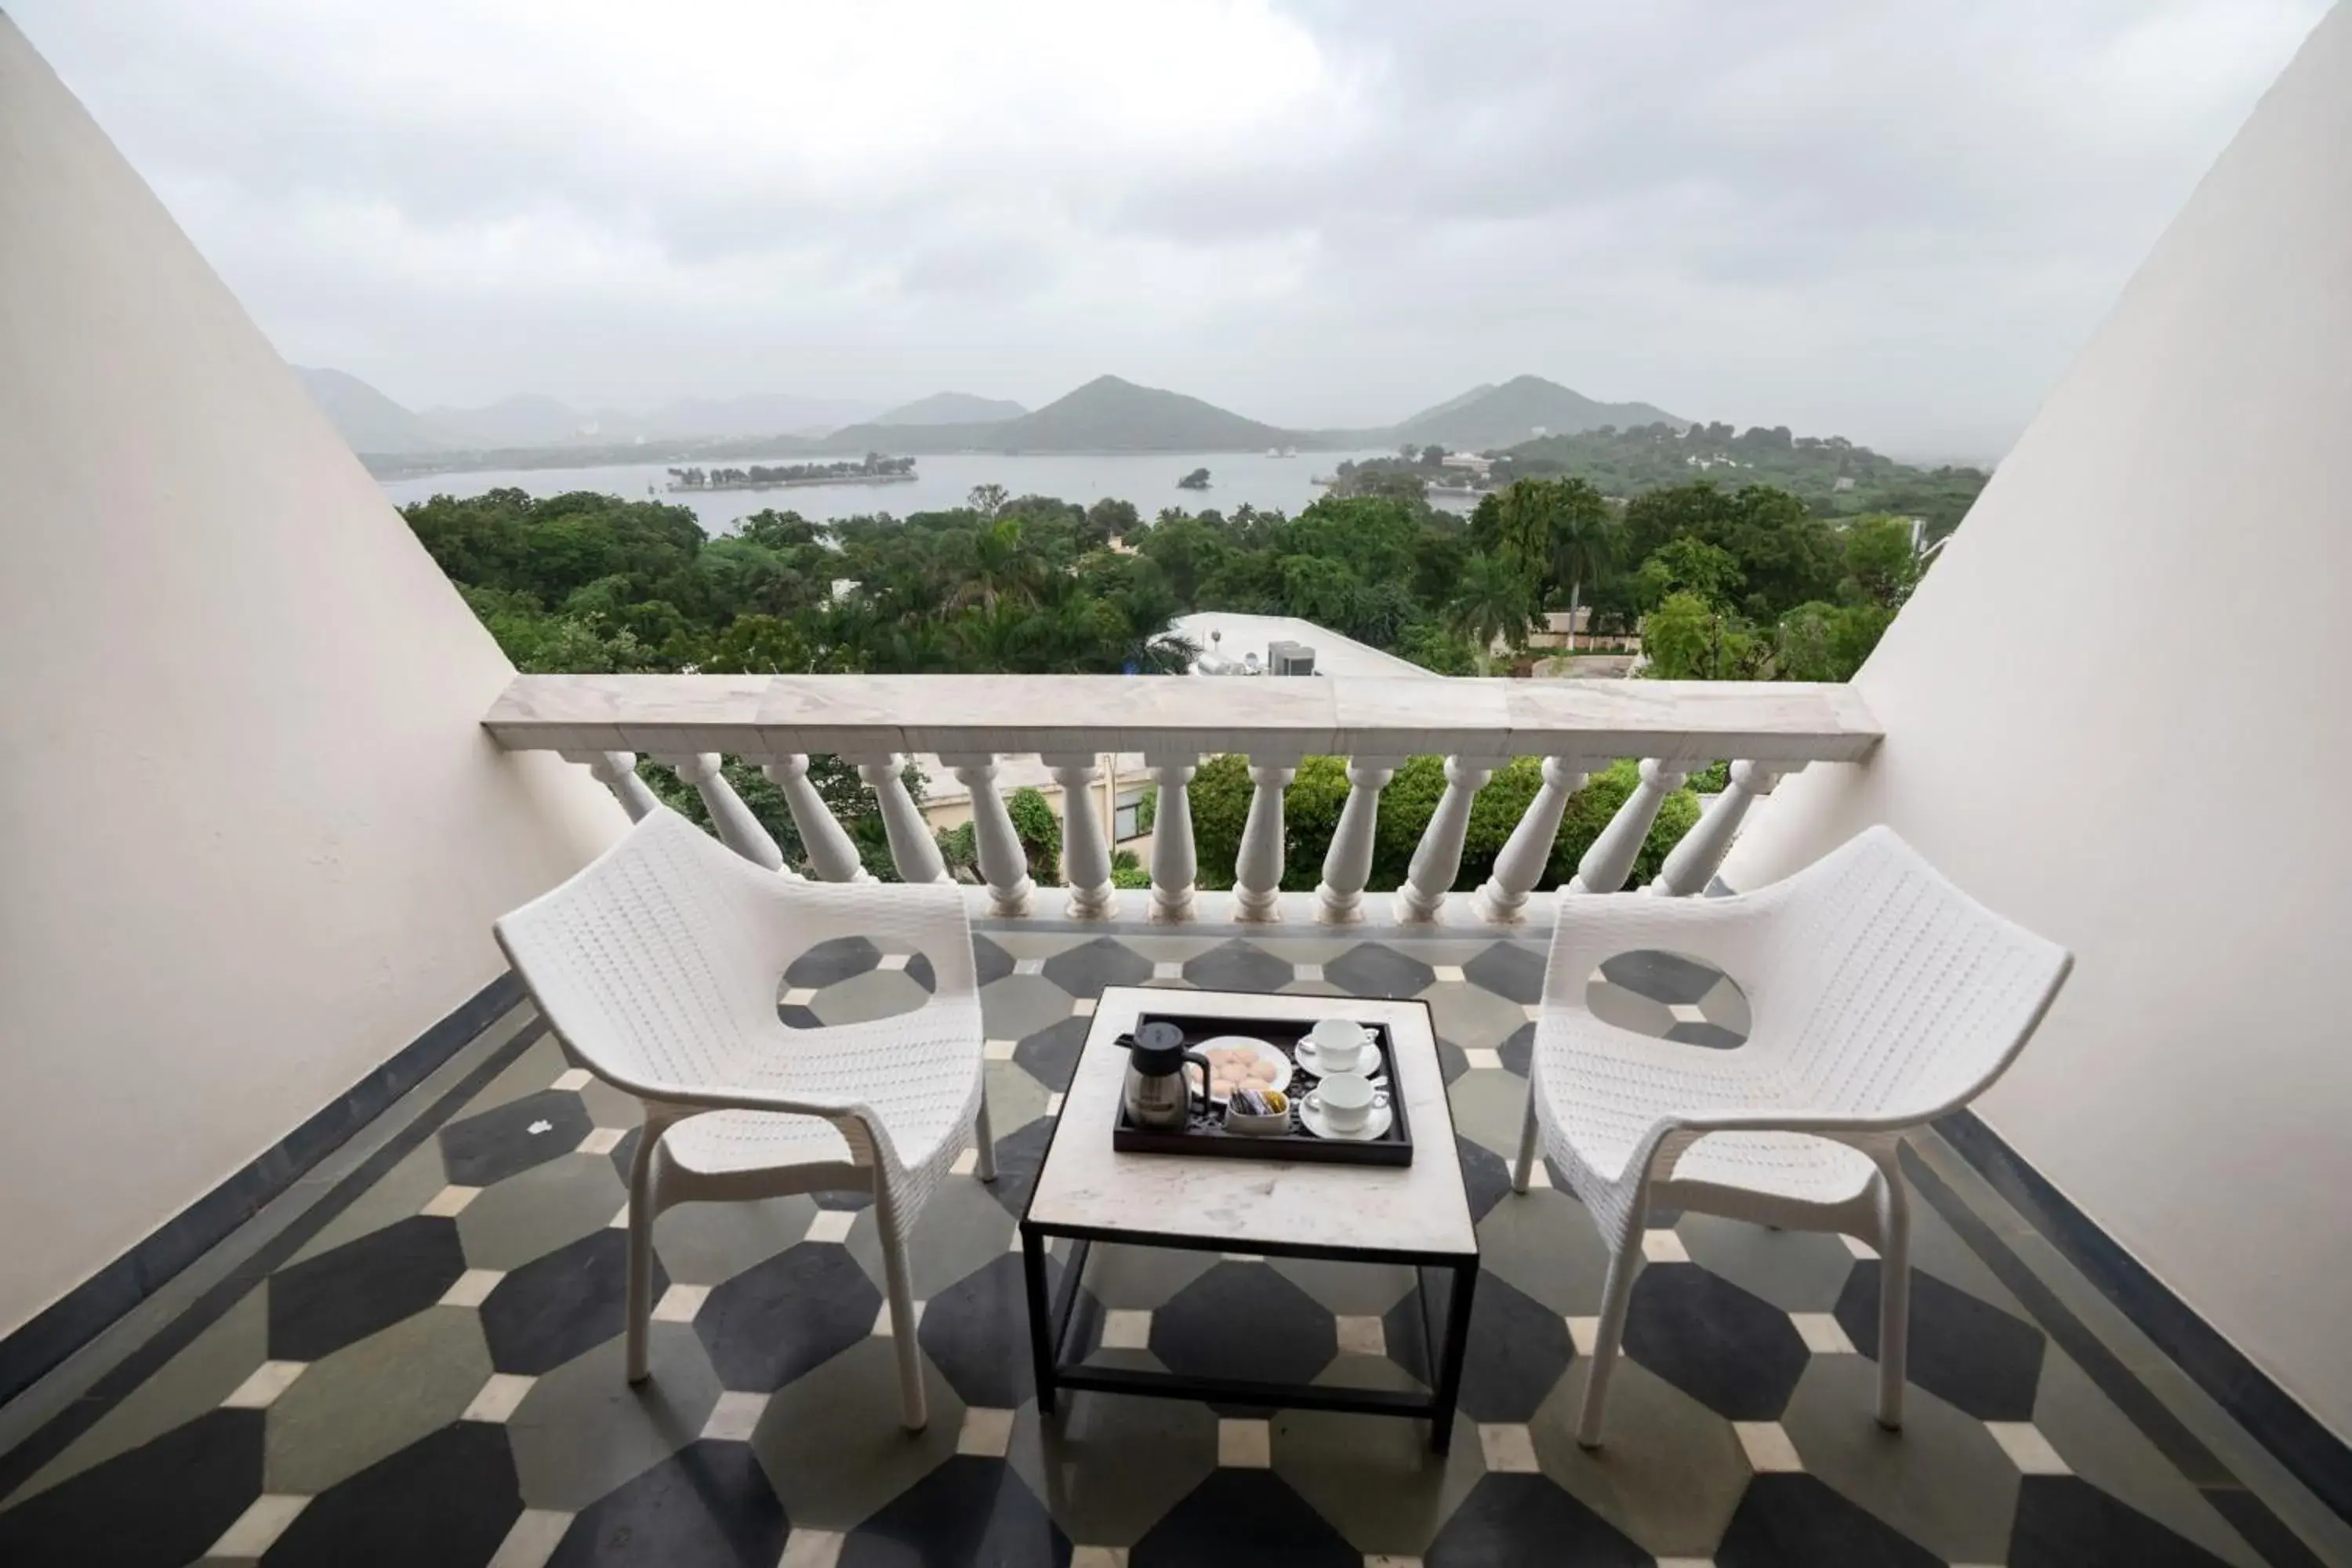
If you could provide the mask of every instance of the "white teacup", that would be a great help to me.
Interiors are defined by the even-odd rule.
[[[1324,1077],[1354,1072],[1359,1068],[1370,1035],[1361,1025],[1345,1018],[1326,1018],[1317,1023],[1307,1036],[1315,1047],[1317,1067]]]
[[[1360,1130],[1369,1121],[1375,1108],[1385,1100],[1364,1074],[1351,1072],[1322,1078],[1315,1091],[1316,1105],[1332,1130],[1344,1132]]]

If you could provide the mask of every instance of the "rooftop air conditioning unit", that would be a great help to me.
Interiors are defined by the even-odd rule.
[[[1268,673],[1278,676],[1312,676],[1315,672],[1315,650],[1308,645],[1286,640],[1273,642],[1268,646]]]

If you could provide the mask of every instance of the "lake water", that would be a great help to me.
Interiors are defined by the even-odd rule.
[[[1331,474],[1341,460],[1381,453],[1317,452],[1286,458],[1251,454],[1070,456],[957,454],[918,458],[916,479],[903,483],[829,485],[715,492],[667,491],[667,463],[450,473],[384,481],[385,491],[399,505],[442,494],[466,499],[499,488],[519,488],[536,497],[584,490],[688,504],[712,533],[729,531],[740,517],[763,510],[793,510],[814,520],[884,512],[897,516],[962,506],[971,489],[988,482],[1002,485],[1011,496],[1040,494],[1086,505],[1108,497],[1129,500],[1148,520],[1168,506],[1232,511],[1243,504],[1295,514],[1324,493],[1311,479]],[[1180,490],[1175,481],[1198,467],[1211,470],[1212,488],[1205,491]],[[717,466],[750,467],[750,459],[728,458]],[[784,457],[770,462],[812,460]]]

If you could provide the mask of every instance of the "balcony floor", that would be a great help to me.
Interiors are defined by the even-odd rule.
[[[2332,1556],[2341,1529],[1930,1132],[1907,1151],[1917,1226],[1910,1423],[1898,1437],[1872,1421],[1877,1263],[1838,1240],[1688,1215],[1654,1229],[1599,1456],[1569,1436],[1584,1369],[1574,1344],[1597,1305],[1604,1258],[1581,1208],[1557,1186],[1507,1193],[1542,949],[1531,941],[1116,931],[992,927],[982,948],[989,1034],[1018,1045],[987,1067],[1002,1179],[952,1178],[924,1213],[911,1247],[932,1415],[926,1433],[901,1432],[875,1234],[862,1198],[688,1206],[662,1216],[653,1380],[633,1391],[621,1373],[622,1209],[635,1103],[571,1070],[527,1006],[501,1021],[334,1162],[0,1419],[0,1563],[540,1563],[1029,1564],[1649,1563],[1654,1557],[1731,1563],[2308,1563],[2284,1518]],[[1013,1221],[1085,1026],[1075,1005],[1107,984],[1427,996],[1434,1014],[1486,1258],[1453,1456],[1432,1457],[1418,1423],[1085,1394],[1042,1424],[1032,1395]],[[1403,1330],[1409,1276],[1377,1268],[1099,1248],[1086,1335],[1100,1355],[1399,1385],[1417,1375]],[[1621,1021],[1708,1047],[1736,1043],[1746,1019],[1738,994],[1683,961],[1615,960],[1606,999]],[[839,1023],[918,1004],[929,973],[848,938],[796,963],[786,1007]]]

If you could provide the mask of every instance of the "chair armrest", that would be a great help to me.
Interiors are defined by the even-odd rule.
[[[843,1131],[855,1149],[862,1138],[887,1166],[898,1167],[901,1163],[887,1126],[870,1105],[852,1096],[800,1091],[783,1091],[745,1087],[618,1083],[618,1087],[651,1102],[691,1108],[691,1111],[736,1110],[812,1116],[828,1121]]]
[[[1777,887],[1725,898],[1671,898],[1637,892],[1607,895],[1559,894],[1544,999],[1546,1005],[1581,1005],[1588,978],[1605,960],[1631,951],[1661,950],[1701,959],[1731,974],[1745,989],[1752,984],[1766,935],[1766,924],[1782,901]]]

